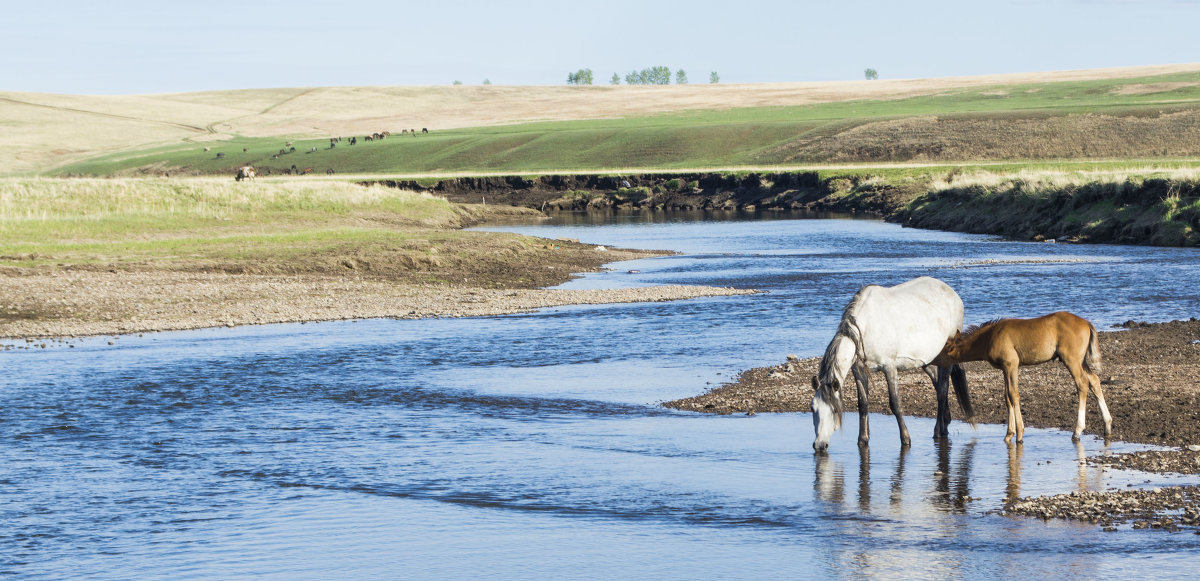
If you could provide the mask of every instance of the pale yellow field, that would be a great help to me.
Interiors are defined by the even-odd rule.
[[[612,118],[682,110],[797,105],[847,100],[903,98],[987,85],[1138,77],[1200,70],[1200,63],[1187,64],[927,79],[754,84],[700,84],[657,86],[468,86],[288,88],[123,96],[90,96],[0,92],[0,174],[30,174],[94,155],[159,144],[220,139],[229,135],[290,137],[352,135],[388,130],[428,128],[432,130],[538,121]]]

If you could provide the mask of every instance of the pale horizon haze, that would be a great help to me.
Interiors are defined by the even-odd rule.
[[[282,87],[381,85],[482,85],[565,85],[568,73],[590,67],[596,85],[608,85],[611,76],[658,65],[686,71],[691,84],[706,84],[715,70],[723,83],[862,80],[865,68],[877,69],[880,79],[927,78],[1200,62],[1200,46],[1193,28],[1200,22],[1200,0],[996,0],[985,2],[912,1],[903,3],[854,0],[816,3],[751,0],[735,3],[707,1],[679,2],[612,0],[602,3],[515,0],[507,3],[458,0],[424,3],[357,0],[330,2],[299,0],[174,2],[135,0],[103,2],[53,1],[11,4],[0,23],[8,47],[0,58],[0,91],[80,94],[137,94]]]

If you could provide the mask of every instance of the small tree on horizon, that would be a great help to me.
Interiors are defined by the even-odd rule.
[[[485,85],[490,85],[492,84],[490,80],[491,79],[485,78],[482,84]]]
[[[584,68],[568,74],[567,83],[573,85],[593,85],[593,74],[590,68]]]
[[[616,73],[614,72],[610,80],[610,84],[613,85],[619,85],[620,83],[620,76]]]
[[[676,84],[682,85],[683,84],[688,84],[688,78],[685,70],[681,69],[676,72]]]
[[[871,68],[866,68],[864,73],[866,80],[874,80],[878,79],[878,73],[875,69]]]
[[[709,80],[710,84],[719,84],[720,80],[719,74],[715,71],[710,73]]]

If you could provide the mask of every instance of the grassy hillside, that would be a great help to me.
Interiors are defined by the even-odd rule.
[[[280,89],[127,97],[93,97],[0,93],[0,121],[13,130],[0,134],[0,146],[18,154],[0,158],[0,173],[74,175],[221,174],[245,162],[276,172],[291,168],[348,173],[504,173],[607,170],[625,168],[773,167],[817,164],[1126,158],[1153,159],[1200,157],[1200,64],[1165,67],[971,78],[750,85],[692,85],[657,87],[391,87]],[[384,141],[329,148],[329,136],[360,136],[385,129],[394,134]],[[289,140],[297,150],[273,159]],[[399,131],[426,127],[432,132],[413,136]]]

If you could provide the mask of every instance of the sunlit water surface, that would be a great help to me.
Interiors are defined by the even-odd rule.
[[[1081,465],[1081,455],[1141,448],[1086,439],[1077,447],[1064,432],[1030,429],[1022,447],[1005,446],[1002,427],[953,424],[949,444],[934,444],[931,420],[909,419],[914,445],[902,453],[890,418],[879,417],[869,450],[859,453],[853,421],[834,437],[828,457],[812,454],[812,417],[801,413],[717,417],[665,410],[656,403],[705,391],[744,369],[821,353],[849,296],[864,283],[894,284],[921,274],[941,278],[959,290],[969,322],[1069,309],[1105,328],[1128,319],[1158,321],[1192,317],[1200,311],[1198,250],[1016,243],[985,237],[907,229],[871,220],[779,219],[732,221],[663,214],[596,220],[566,216],[546,225],[494,228],[610,245],[678,250],[682,255],[622,263],[564,285],[567,289],[695,283],[761,289],[760,295],[661,303],[558,308],[506,317],[278,325],[90,339],[2,353],[5,375],[0,392],[0,572],[25,578],[280,578],[691,578],[1093,576],[1152,571],[1162,576],[1191,575],[1200,561],[1200,535],[1151,531],[1104,532],[1095,526],[994,515],[1006,497],[1196,481]]]

